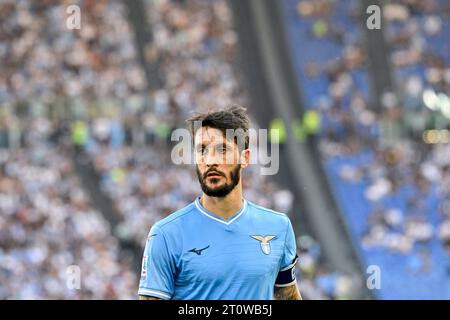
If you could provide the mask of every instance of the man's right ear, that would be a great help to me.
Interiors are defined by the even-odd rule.
[[[240,157],[240,162],[241,168],[246,168],[250,163],[251,152],[250,149],[246,149],[242,151]]]

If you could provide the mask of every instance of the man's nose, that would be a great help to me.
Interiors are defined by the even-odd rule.
[[[204,161],[205,159],[205,164],[208,166],[216,165],[220,164],[220,160],[218,154],[218,153],[213,150],[210,150],[206,155]]]

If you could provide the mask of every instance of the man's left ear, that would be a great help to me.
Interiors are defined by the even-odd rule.
[[[250,149],[246,149],[241,152],[240,160],[241,168],[246,168],[250,163],[250,155],[251,157]]]

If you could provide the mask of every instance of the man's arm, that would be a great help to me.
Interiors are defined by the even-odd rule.
[[[150,296],[139,295],[139,300],[163,300],[161,299],[156,297]]]
[[[302,298],[298,288],[297,283],[295,283],[291,285],[286,287],[275,287],[274,296],[276,301],[277,300],[302,300]]]

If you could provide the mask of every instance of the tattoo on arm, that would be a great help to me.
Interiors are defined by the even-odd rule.
[[[297,284],[295,284],[285,287],[275,287],[275,290],[274,295],[276,300],[302,300],[302,298],[298,288]]]
[[[139,300],[162,300],[159,298],[150,296],[146,296],[140,295],[139,298]]]

